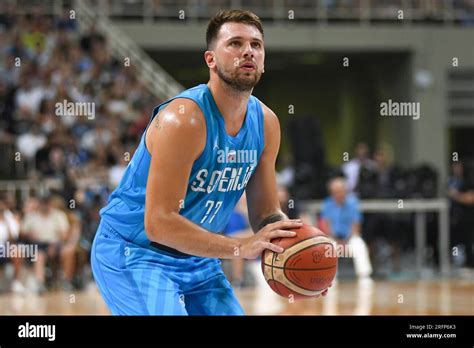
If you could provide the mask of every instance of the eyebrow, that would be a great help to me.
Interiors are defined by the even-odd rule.
[[[234,40],[238,40],[245,39],[241,36],[236,36],[232,37],[226,40],[228,42]],[[257,41],[261,43],[263,43],[263,41],[261,39],[254,37],[250,40],[255,41]]]

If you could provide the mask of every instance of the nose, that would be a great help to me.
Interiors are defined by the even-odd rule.
[[[253,58],[253,50],[250,42],[245,45],[244,46],[244,58],[249,58],[247,57]]]

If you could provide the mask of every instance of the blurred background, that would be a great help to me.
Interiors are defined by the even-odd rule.
[[[282,143],[277,165],[281,205],[289,216],[300,217],[326,231],[342,244],[354,245],[364,257],[340,257],[337,280],[326,299],[291,302],[272,293],[262,277],[259,262],[223,262],[223,266],[248,314],[474,314],[474,27],[474,0],[185,0],[45,1],[7,0],[0,3],[0,314],[108,314],[92,279],[89,258],[91,244],[100,219],[98,212],[121,178],[155,106],[187,88],[208,81],[208,70],[203,59],[207,21],[219,9],[233,8],[254,11],[264,23],[266,52],[265,73],[253,93],[279,115],[282,132]],[[246,205],[241,201],[225,233],[240,238],[250,233],[246,216]],[[335,201],[349,204],[359,215],[337,231],[327,226],[339,225],[332,206]],[[382,104],[392,102],[419,105],[419,115],[383,116]],[[93,112],[86,117],[71,112],[59,115],[56,104],[65,102],[93,104]],[[20,246],[38,246],[33,257],[11,252]]]

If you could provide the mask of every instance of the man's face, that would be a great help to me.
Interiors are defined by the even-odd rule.
[[[369,153],[369,149],[367,145],[365,144],[359,144],[356,146],[355,153],[356,157],[361,160],[366,160],[364,159],[368,158]]]
[[[215,70],[219,78],[235,89],[241,91],[250,91],[259,82],[264,66],[264,59],[265,55],[263,39],[262,35],[255,26],[241,23],[229,22],[222,25],[213,46],[214,56],[214,64],[210,68]]]
[[[50,212],[51,206],[51,202],[48,200],[44,200],[46,201],[42,201],[39,207],[39,210],[41,214],[46,215]]]
[[[330,192],[332,197],[337,204],[343,204],[345,200],[346,196],[346,188],[344,183],[337,181],[334,182],[330,184]]]

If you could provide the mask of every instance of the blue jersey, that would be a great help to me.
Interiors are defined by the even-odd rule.
[[[155,108],[151,119],[173,99],[180,98],[192,99],[200,108],[206,120],[206,142],[204,150],[192,167],[185,198],[181,201],[179,214],[209,231],[217,233],[222,232],[227,224],[234,208],[256,168],[264,147],[264,120],[262,107],[258,99],[252,96],[249,99],[244,123],[236,136],[231,136],[226,132],[224,119],[217,107],[210,90],[205,83],[185,91]],[[112,193],[106,206],[100,212],[102,218],[125,239],[144,247],[151,247],[145,232],[144,221],[146,187],[151,158],[145,143],[146,130],[133,157],[118,186]]]

